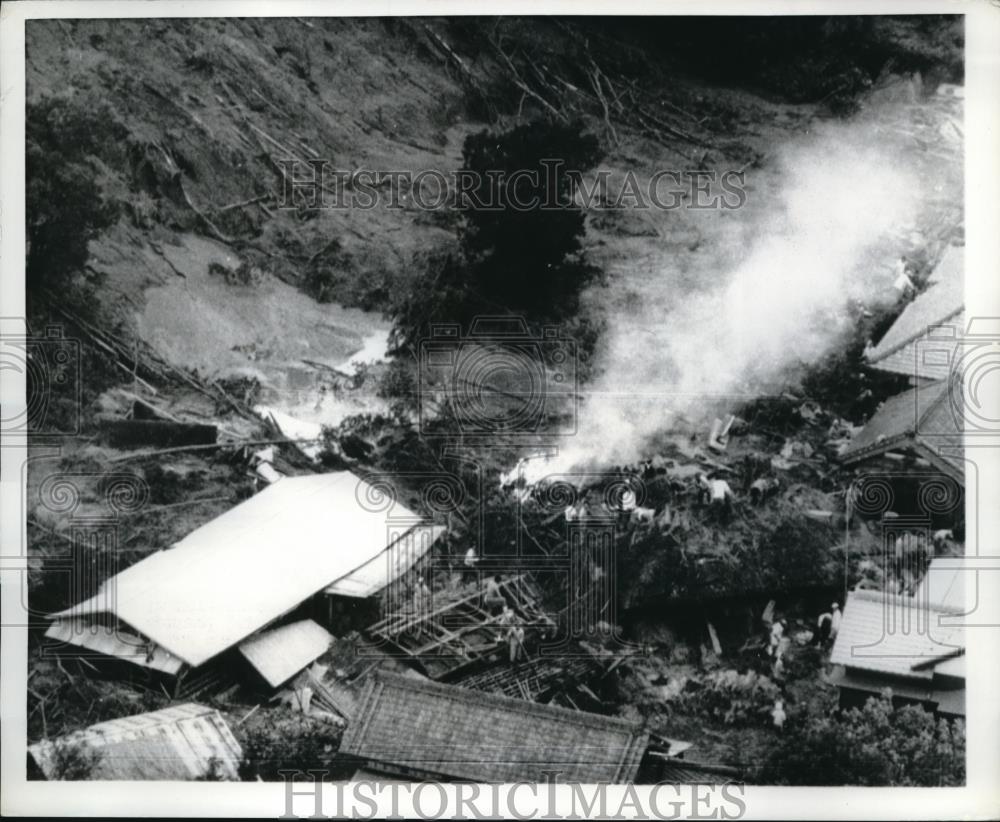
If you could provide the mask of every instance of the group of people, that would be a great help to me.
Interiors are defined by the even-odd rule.
[[[787,717],[784,705],[785,663],[785,655],[791,641],[787,633],[788,626],[786,618],[779,618],[771,622],[767,650],[767,654],[771,661],[771,678],[782,690],[782,696],[776,698],[771,714],[773,724],[776,729],[782,730]],[[813,638],[814,644],[826,647],[835,640],[842,621],[842,613],[838,602],[833,602],[829,611],[824,612],[818,617]]]
[[[736,495],[728,482],[720,477],[710,477],[704,473],[700,473],[697,480],[702,503],[708,505],[710,511],[718,521],[725,523],[730,520]],[[759,476],[748,487],[750,501],[752,505],[760,506],[770,497],[777,493],[780,487],[780,481],[774,476]]]

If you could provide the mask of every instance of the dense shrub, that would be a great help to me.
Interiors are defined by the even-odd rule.
[[[281,770],[329,770],[332,775],[341,732],[334,724],[282,709],[259,711],[241,731],[244,759],[240,768],[240,778],[249,781],[260,779],[267,781],[282,780]]]
[[[731,669],[709,673],[699,681],[691,680],[688,689],[682,695],[682,704],[686,709],[727,725],[760,725],[769,721],[770,712],[780,693],[778,686],[766,677],[751,671],[741,674]]]
[[[918,706],[893,707],[891,693],[887,690],[879,698],[871,697],[862,708],[838,711],[831,705],[809,704],[801,715],[792,714],[782,743],[769,758],[761,770],[760,779],[765,782],[795,785],[952,786],[965,784],[965,728],[962,720],[946,721]]]

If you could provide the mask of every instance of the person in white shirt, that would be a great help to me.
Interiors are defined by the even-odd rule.
[[[774,622],[771,627],[770,637],[768,651],[768,656],[777,656],[784,633],[785,623],[785,619],[779,619]]]
[[[838,634],[842,619],[842,613],[840,609],[839,603],[835,602],[832,605],[830,635],[831,640],[834,640]]]
[[[782,731],[786,718],[786,713],[783,706],[783,701],[780,699],[776,699],[773,707],[771,713],[774,727],[779,731]]]

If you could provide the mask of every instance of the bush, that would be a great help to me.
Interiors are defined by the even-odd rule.
[[[840,711],[830,706],[811,704],[802,715],[792,715],[782,744],[769,757],[759,775],[762,781],[774,784],[805,785],[922,786],[956,786],[965,784],[965,728],[962,720],[946,721],[919,706],[893,707],[890,691],[886,690],[880,697],[871,697],[862,708]]]
[[[266,781],[282,781],[281,770],[332,769],[342,731],[329,723],[283,709],[258,712],[244,728],[242,744],[244,757],[240,767],[240,778],[246,781],[253,781],[259,778]]]
[[[79,742],[61,740],[54,743],[52,753],[52,763],[48,778],[52,781],[77,781],[90,779],[96,766],[100,763],[101,753]]]
[[[689,684],[690,689],[682,694],[682,705],[689,710],[727,725],[748,726],[758,726],[769,721],[774,702],[780,695],[779,687],[768,678],[752,671],[740,674],[733,669],[709,673],[699,682],[692,680]]]

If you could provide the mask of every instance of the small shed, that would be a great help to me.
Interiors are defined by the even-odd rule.
[[[92,725],[84,730],[52,740],[43,740],[28,747],[30,758],[46,779],[60,780],[74,777],[65,767],[67,752],[72,751],[77,763],[85,763],[86,776],[76,773],[75,777],[96,780],[193,780],[207,778],[237,781],[242,749],[218,710],[194,703],[187,703],[148,713],[125,717]]]

